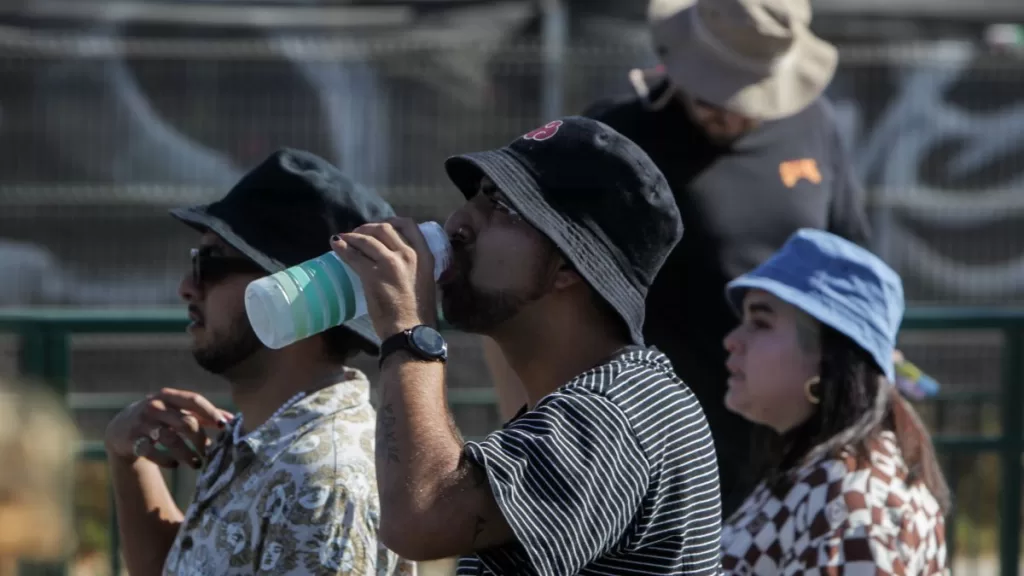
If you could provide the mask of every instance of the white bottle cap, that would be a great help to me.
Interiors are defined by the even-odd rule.
[[[245,293],[245,307],[251,325],[257,336],[263,344],[272,349],[280,349],[295,341],[295,328],[287,298],[280,286],[270,275],[249,283]]]
[[[435,222],[428,221],[420,224],[419,227],[434,258],[434,280],[439,279],[443,273],[447,270],[451,263],[452,255],[452,249],[448,236],[441,225]]]

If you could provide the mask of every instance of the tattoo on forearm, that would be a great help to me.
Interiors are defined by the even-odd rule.
[[[392,405],[388,403],[381,408],[378,420],[378,431],[377,448],[379,456],[384,458],[389,462],[395,463],[399,462],[397,439],[395,431],[395,427],[397,419],[394,415],[394,411]]]
[[[463,474],[463,483],[468,481],[470,490],[478,491],[481,490],[488,490],[489,479],[484,468],[471,461],[464,451],[460,459],[459,466]],[[487,527],[487,521],[484,515],[478,514],[475,517],[472,541],[473,545],[477,547],[481,535]]]

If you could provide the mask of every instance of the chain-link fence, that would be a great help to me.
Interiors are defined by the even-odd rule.
[[[509,46],[476,37],[437,36],[399,42],[327,38],[211,39],[137,39],[26,31],[0,27],[0,270],[0,305],[176,306],[176,287],[195,237],[193,231],[167,217],[166,208],[216,199],[247,169],[281,145],[309,149],[337,163],[358,180],[379,190],[400,212],[422,219],[443,219],[461,199],[443,174],[442,160],[450,154],[500,145],[542,122],[544,60],[537,46]],[[858,169],[870,189],[877,248],[904,276],[910,301],[918,303],[1003,304],[1024,301],[1024,61],[986,54],[962,43],[911,47],[847,50],[830,92]],[[180,337],[97,336],[75,340],[71,391],[85,393],[149,389],[165,385],[212,390],[219,385],[195,369]],[[946,393],[996,391],[999,340],[930,334],[913,337],[905,345],[913,360],[944,382]],[[635,65],[651,62],[651,55],[630,45],[570,46],[562,70],[566,113],[578,112],[594,99],[627,89],[626,72]],[[924,408],[931,423],[943,432],[986,434],[997,398],[968,403],[940,403]],[[452,387],[488,388],[488,368],[477,338],[453,334]],[[466,407],[457,417],[467,435],[483,434],[499,421],[493,406]],[[970,521],[989,527],[996,510],[980,498]],[[109,415],[93,413],[81,424],[94,439]],[[986,493],[988,473],[967,482],[972,494]],[[992,546],[981,541],[973,553],[984,557]],[[86,538],[101,538],[102,530],[91,527]],[[981,470],[979,461],[960,465]]]
[[[460,199],[440,169],[446,155],[501,144],[541,121],[543,63],[539,49],[441,38],[403,43],[344,40],[149,40],[33,33],[0,27],[0,259],[6,272],[0,283],[0,304],[158,304],[175,302],[173,286],[190,240],[189,232],[165,218],[164,208],[212,199],[223,193],[244,171],[281,145],[309,149],[338,163],[356,179],[376,188],[403,212],[442,220]],[[1024,217],[1024,63],[957,44],[845,51],[843,65],[830,91],[858,169],[870,189],[877,250],[903,273],[912,302],[1002,303],[1024,300],[1024,235],[1017,232]],[[571,47],[564,68],[565,112],[578,112],[595,98],[626,89],[626,70],[651,57],[632,46]]]

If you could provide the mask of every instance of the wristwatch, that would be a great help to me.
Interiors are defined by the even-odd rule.
[[[381,367],[386,358],[393,353],[402,350],[410,352],[415,358],[425,361],[447,362],[448,345],[440,333],[435,329],[425,325],[419,325],[388,337],[380,344],[379,361]]]

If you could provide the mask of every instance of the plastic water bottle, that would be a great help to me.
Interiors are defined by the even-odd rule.
[[[261,342],[270,349],[278,349],[366,314],[367,309],[363,287],[356,273],[332,251],[318,257],[250,283],[245,291],[245,306],[250,323]],[[436,281],[451,263],[451,247],[447,235],[439,224],[431,221],[418,225],[434,258],[434,277]]]

